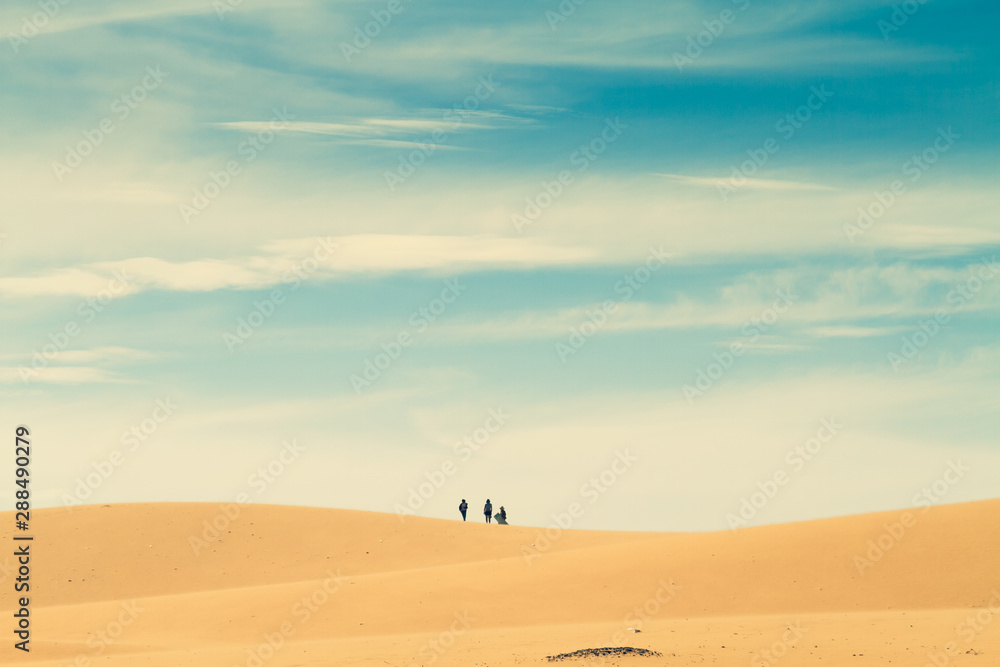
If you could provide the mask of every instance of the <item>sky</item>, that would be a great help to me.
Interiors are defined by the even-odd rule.
[[[31,429],[34,506],[173,501],[264,503],[344,508],[453,519],[463,497],[477,521],[487,497],[519,525],[608,530],[703,531],[995,498],[1000,467],[1000,281],[997,176],[997,7],[987,2],[768,2],[757,0],[602,3],[591,0],[538,0],[483,7],[448,1],[180,0],[161,3],[8,2],[0,10],[0,175],[4,208],[0,221],[0,391],[4,429]]]

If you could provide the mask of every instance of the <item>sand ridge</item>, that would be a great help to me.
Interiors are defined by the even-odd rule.
[[[280,666],[298,664],[519,664],[587,648],[627,645],[663,653],[663,658],[615,657],[644,664],[747,664],[754,652],[775,643],[799,664],[831,664],[840,649],[831,628],[851,627],[870,656],[920,661],[921,651],[945,650],[948,642],[979,653],[944,654],[954,665],[1000,649],[990,606],[1000,611],[1000,578],[996,569],[1000,532],[996,522],[999,500],[904,512],[892,512],[714,533],[635,533],[569,530],[556,532],[517,526],[503,527],[367,512],[279,506],[245,506],[231,519],[219,505],[191,503],[100,505],[35,511],[36,547],[33,563],[33,651],[29,660],[8,645],[3,662],[62,665],[75,660],[101,660],[109,664],[255,664]],[[11,596],[4,596],[4,611],[13,609]],[[814,639],[831,635],[822,650]],[[809,619],[809,632],[794,629]]]

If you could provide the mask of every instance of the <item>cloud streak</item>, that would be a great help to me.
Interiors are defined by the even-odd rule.
[[[743,177],[739,184],[739,188],[780,191],[789,190],[833,190],[838,189],[831,186],[815,183],[783,180]],[[672,174],[658,174],[658,175],[681,183],[705,187],[732,186],[727,177],[700,177]]]
[[[185,292],[201,292],[228,289],[259,289],[295,280],[295,267],[305,262],[320,248],[333,255],[328,260],[318,264],[310,273],[318,280],[328,280],[350,275],[407,272],[426,272],[434,274],[450,274],[494,269],[525,270],[558,266],[575,266],[599,260],[600,252],[593,248],[564,246],[536,239],[487,237],[383,235],[368,234],[322,239],[290,239],[271,242],[262,247],[260,254],[226,259],[206,259],[187,261],[170,261],[153,257],[138,257],[28,275],[0,278],[0,294],[18,297],[67,295],[91,296],[106,288],[111,275],[124,275],[124,288],[117,291],[118,297],[152,289]]]
[[[504,126],[531,124],[533,120],[494,112],[460,109],[442,109],[428,113],[429,118],[363,118],[347,122],[287,121],[276,127],[272,121],[235,121],[212,123],[217,128],[250,133],[270,132],[356,139],[389,137],[403,135],[427,135],[460,131],[497,129]]]

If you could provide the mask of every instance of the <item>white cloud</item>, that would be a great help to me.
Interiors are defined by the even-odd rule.
[[[425,270],[444,273],[503,268],[522,269],[550,266],[570,266],[602,261],[602,254],[597,248],[585,246],[559,245],[545,240],[480,236],[467,237],[457,236],[356,235],[337,239],[342,247],[332,262],[336,272],[370,272],[412,270]]]
[[[758,341],[752,341],[745,339],[739,341],[744,349],[767,353],[780,353],[795,352],[809,349],[809,346],[798,343],[780,342],[784,338],[776,336],[762,336]],[[725,340],[717,343],[717,346],[727,348],[731,346],[734,340]]]
[[[60,363],[81,364],[91,364],[99,362],[122,362],[155,359],[157,355],[149,351],[117,346],[106,346],[82,350],[64,350],[59,353],[58,359]]]
[[[135,177],[135,187],[128,186],[132,165],[87,164],[55,188],[49,163],[32,157],[16,165],[0,158],[0,178],[8,183],[4,246],[26,266],[79,266],[105,260],[149,255],[151,246],[161,258],[176,261],[250,254],[275,236],[274,221],[281,220],[283,235],[295,238],[329,233],[335,227],[338,235],[471,236],[509,237],[518,234],[511,216],[525,214],[526,200],[545,192],[540,181],[554,178],[556,167],[541,173],[505,174],[489,178],[436,172],[436,165],[423,168],[412,181],[390,193],[378,173],[366,179],[318,180],[317,173],[283,162],[258,161],[237,178],[190,226],[183,225],[177,206],[191,201],[192,177],[220,169],[219,159],[183,165],[163,165]],[[722,261],[729,257],[824,254],[865,255],[872,250],[885,249],[914,256],[945,256],[1000,242],[1000,219],[990,213],[1000,204],[996,189],[977,185],[913,188],[852,244],[843,227],[855,224],[858,208],[869,204],[872,190],[867,185],[835,189],[794,189],[777,192],[747,187],[723,202],[713,188],[689,185],[649,174],[614,176],[592,172],[581,175],[523,231],[523,236],[558,248],[598,248],[591,263],[631,262],[649,245],[661,245],[687,262]],[[46,236],[46,243],[27,243],[39,230]],[[192,258],[192,234],[203,254]],[[234,238],[230,221],[240,220],[240,234]],[[136,220],[144,220],[143,234],[136,234]],[[792,174],[788,181],[809,182]]]
[[[7,361],[19,362],[17,366],[0,366],[0,383],[26,385],[34,383],[49,384],[59,384],[128,383],[132,381],[104,367],[157,358],[157,354],[144,350],[119,346],[104,346],[88,349],[63,349],[43,366],[37,366],[32,354],[1,354],[0,359]]]
[[[216,5],[198,0],[176,0],[168,5],[145,5],[128,2],[107,2],[99,4],[83,4],[59,2],[59,12],[48,12],[52,16],[39,30],[40,34],[57,34],[101,26],[132,22],[147,22],[167,17],[209,14],[216,16]],[[29,19],[38,12],[38,6],[29,6],[31,11],[21,6],[7,5],[0,12],[0,23],[19,28],[25,18]],[[302,0],[259,0],[251,7],[244,3],[238,10],[244,12],[270,7],[289,9],[310,4]]]
[[[860,338],[875,337],[896,334],[907,330],[907,327],[879,327],[844,325],[810,327],[800,330],[804,335],[820,338]]]
[[[417,149],[428,150],[429,146],[427,143],[416,141],[394,140],[384,139],[363,139],[359,140],[351,140],[340,142],[349,145],[363,145],[407,150],[410,149]],[[431,143],[432,151],[444,151],[465,150],[464,147],[456,146],[440,143]]]
[[[284,121],[280,123],[272,121],[236,121],[213,123],[217,127],[244,132],[271,132],[316,135],[356,139],[397,135],[431,135],[435,132],[447,134],[458,131],[494,129],[503,124],[531,124],[533,120],[492,112],[462,109],[461,114],[455,110],[441,109],[425,112],[432,117],[424,118],[362,118],[349,122]],[[384,144],[373,143],[373,145],[393,145],[390,140],[383,140]]]
[[[446,274],[492,269],[523,269],[584,264],[599,260],[600,252],[593,248],[560,246],[543,240],[485,237],[381,235],[368,234],[322,239],[290,239],[270,242],[262,248],[263,254],[226,259],[207,259],[187,261],[169,261],[152,257],[138,257],[28,275],[0,278],[0,294],[16,296],[63,295],[93,296],[105,290],[119,277],[113,297],[151,289],[182,291],[210,291],[222,289],[257,289],[295,280],[302,274],[321,280],[348,274],[423,271]]]
[[[893,246],[906,249],[934,249],[939,250],[952,248],[958,253],[974,247],[1000,244],[1000,230],[977,228],[951,224],[921,225],[894,223],[886,223],[876,230],[872,238],[858,237],[858,245],[881,244],[885,238],[890,238]]]
[[[699,186],[716,188],[723,187],[742,189],[743,188],[763,190],[832,190],[837,189],[830,186],[814,183],[773,179],[752,178],[744,177],[737,185],[731,182],[729,177],[699,177],[664,173],[658,175],[681,183]]]
[[[444,24],[436,31],[386,40],[348,64],[352,68],[386,77],[405,75],[412,77],[464,76],[471,68],[470,63],[500,63],[520,65],[664,70],[681,76],[693,70],[768,71],[819,69],[826,72],[870,65],[874,62],[899,64],[957,60],[960,56],[944,48],[880,40],[876,31],[872,37],[799,35],[791,22],[770,22],[765,15],[751,21],[752,12],[740,15],[742,19],[726,29],[725,39],[718,39],[679,68],[673,54],[684,55],[689,40],[705,29],[703,22],[719,15],[699,9],[689,13],[689,20],[644,14],[645,25],[638,27],[634,12],[623,12],[617,7],[608,12],[594,12],[591,19],[579,13],[558,26],[557,40],[542,13],[537,21],[490,26]],[[406,65],[417,59],[429,65],[421,72],[415,72]],[[440,43],[448,43],[448,49],[438,48]]]
[[[10,384],[34,384],[34,383],[71,385],[101,383],[125,383],[129,381],[112,372],[102,368],[83,366],[53,366],[37,369],[26,367],[5,366],[0,368],[0,382]]]
[[[684,295],[669,303],[619,302],[599,331],[609,333],[647,330],[711,328],[732,330],[735,334],[746,327],[761,333],[775,326],[805,339],[838,337],[849,338],[884,336],[911,329],[919,317],[927,317],[942,309],[949,313],[994,310],[1000,303],[1000,273],[983,283],[980,290],[958,310],[941,295],[930,296],[932,291],[946,291],[968,280],[969,269],[925,269],[902,263],[886,266],[870,265],[824,274],[811,268],[751,274],[719,289],[717,296],[697,299]],[[457,318],[438,324],[427,334],[429,338],[495,340],[526,338],[563,338],[572,329],[594,319],[589,315],[602,309],[600,303],[570,308],[502,314],[493,317]],[[872,326],[864,321],[887,318],[914,321],[894,326]],[[810,340],[797,340],[784,343],[771,343],[769,349],[799,349]],[[759,326],[763,315],[776,317],[767,328]],[[789,297],[791,304],[779,297],[779,290]],[[755,346],[764,350],[766,342]]]

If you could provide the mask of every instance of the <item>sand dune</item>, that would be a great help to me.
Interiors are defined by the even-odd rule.
[[[31,656],[5,645],[3,663],[42,665],[472,665],[542,664],[549,655],[602,646],[628,645],[659,651],[664,656],[612,658],[608,664],[725,665],[1000,664],[1000,627],[989,607],[1000,613],[999,500],[714,533],[624,533],[503,527],[354,511],[272,506],[227,507],[205,504],[139,504],[43,510],[33,513]],[[11,545],[12,513],[3,513],[4,538]],[[10,592],[13,557],[0,562]],[[9,591],[3,604],[8,620],[15,604]]]

